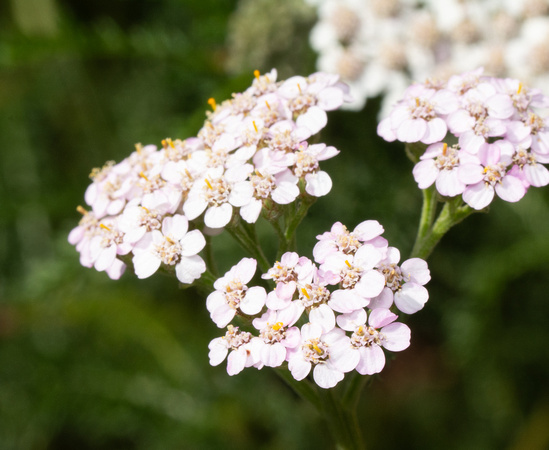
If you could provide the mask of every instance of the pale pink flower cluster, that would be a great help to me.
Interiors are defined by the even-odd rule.
[[[319,53],[317,65],[320,70],[341,74],[343,80],[349,83],[355,100],[350,106],[357,109],[363,106],[367,98],[383,95],[382,110],[386,111],[412,81],[422,80],[429,76],[446,79],[453,74],[472,70],[482,65],[491,76],[520,78],[526,84],[549,90],[549,60],[546,49],[549,44],[549,2],[543,0],[306,0],[318,7],[318,22],[312,29],[310,39],[312,47]]]
[[[318,242],[313,250],[314,262],[293,252],[287,252],[261,278],[273,284],[269,292],[261,286],[248,287],[256,272],[256,261],[246,257],[215,283],[215,291],[207,298],[207,307],[214,322],[222,329],[228,325],[226,334],[211,341],[209,357],[211,365],[218,365],[228,356],[227,371],[232,376],[247,367],[277,367],[286,362],[295,380],[302,380],[312,372],[313,379],[321,388],[332,388],[344,378],[344,374],[355,370],[364,376],[380,372],[386,363],[384,350],[395,352],[405,350],[410,345],[410,330],[408,326],[395,320],[399,317],[393,311],[412,314],[423,308],[429,296],[424,286],[430,279],[430,272],[424,260],[415,257],[399,264],[400,256],[398,249],[389,246],[387,240],[381,236],[384,230],[377,221],[369,220],[361,223],[351,231],[337,221],[330,231],[317,236]],[[254,331],[241,331],[230,323],[236,314],[252,320]]]
[[[477,210],[487,207],[496,195],[508,202],[517,202],[523,197],[530,186],[539,187],[549,184],[549,172],[543,164],[549,163],[549,117],[541,114],[539,109],[549,107],[549,98],[536,89],[531,89],[514,79],[502,79],[482,76],[482,68],[457,76],[452,76],[447,83],[428,82],[410,86],[388,116],[378,124],[378,134],[388,141],[398,140],[402,142],[428,144],[427,148],[414,168],[413,175],[420,188],[425,189],[435,184],[437,190],[442,196],[451,197],[461,195],[465,203]]]
[[[130,259],[138,278],[146,278],[161,269],[174,272],[181,283],[191,283],[207,270],[204,261],[198,254],[205,246],[204,232],[212,234],[220,231],[234,219],[255,223],[263,210],[271,211],[293,202],[300,196],[324,196],[332,189],[331,177],[319,168],[319,162],[339,154],[335,148],[322,143],[309,144],[307,140],[321,130],[327,123],[327,111],[336,109],[349,99],[347,86],[340,82],[337,75],[318,73],[305,77],[296,76],[278,83],[276,69],[266,74],[255,73],[256,78],[248,89],[217,105],[212,98],[209,102],[213,109],[197,136],[183,140],[164,139],[160,149],[153,145],[136,145],[136,151],[120,163],[108,162],[102,169],[94,169],[90,175],[92,182],[85,192],[85,200],[91,211],[78,207],[84,217],[69,236],[69,242],[77,247],[82,265],[106,272],[113,279],[119,279]]]

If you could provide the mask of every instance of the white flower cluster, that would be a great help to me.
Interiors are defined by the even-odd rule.
[[[549,106],[549,98],[539,90],[528,88],[515,79],[502,79],[483,76],[481,68],[472,72],[451,76],[448,83],[426,84],[417,83],[410,86],[388,116],[378,124],[378,134],[388,141],[398,140],[409,143],[421,142],[428,145],[413,170],[414,177],[421,189],[425,189],[434,184],[441,195],[451,197],[462,195],[463,201],[473,208],[479,210],[488,206],[496,195],[508,202],[518,202],[531,186],[540,187],[549,185],[549,171],[543,164],[549,163],[549,117],[538,113]]]
[[[199,254],[206,244],[203,233],[216,233],[240,217],[248,223],[255,223],[262,210],[272,211],[293,202],[300,196],[324,196],[331,190],[332,183],[328,174],[319,168],[319,162],[337,155],[339,151],[322,143],[309,145],[307,139],[320,131],[327,123],[326,111],[339,108],[344,101],[349,101],[347,86],[340,82],[337,75],[318,73],[305,77],[295,76],[283,82],[277,82],[277,71],[273,70],[262,76],[256,71],[252,86],[219,105],[211,98],[209,102],[213,109],[197,136],[183,140],[164,140],[160,149],[153,145],[137,145],[135,152],[118,164],[111,162],[91,173],[92,183],[85,192],[85,200],[91,211],[78,207],[83,216],[78,226],[69,234],[69,242],[77,247],[82,265],[106,272],[112,279],[118,279],[126,268],[124,261],[132,261],[135,272],[139,278],[149,277],[161,267],[174,272],[181,283],[191,283],[205,272],[206,266]]]
[[[446,80],[451,74],[469,71],[481,66],[492,76],[518,78],[528,85],[543,89],[549,87],[549,57],[547,51],[549,43],[549,2],[544,0],[307,0],[318,7],[318,22],[312,31],[310,39],[313,47],[319,54],[318,69],[340,74],[343,80],[350,84],[355,101],[351,106],[360,109],[368,97],[384,94],[384,109],[388,108],[412,82],[432,77]]]
[[[369,220],[361,223],[351,232],[339,222],[335,223],[329,232],[317,236],[318,242],[313,250],[314,262],[293,252],[286,252],[262,278],[271,282],[274,288],[269,292],[262,286],[248,286],[256,271],[256,260],[249,258],[243,259],[214,284],[215,291],[208,296],[207,307],[214,322],[221,328],[227,327],[226,334],[211,341],[209,357],[211,365],[219,365],[227,356],[227,372],[232,376],[247,367],[277,367],[286,362],[295,380],[303,380],[312,370],[315,382],[322,388],[331,388],[342,380],[345,373],[355,370],[362,375],[379,373],[385,365],[384,349],[391,351],[403,351],[410,344],[410,328],[396,321],[397,315],[390,308],[412,315],[422,308],[428,299],[428,293],[424,286],[431,278],[427,263],[420,258],[412,258],[399,265],[400,253],[381,236],[384,230],[377,221]],[[230,323],[237,314],[253,320],[254,333],[241,330]]]

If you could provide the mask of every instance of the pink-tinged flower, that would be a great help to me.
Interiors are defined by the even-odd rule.
[[[272,69],[271,71],[264,74],[265,75],[260,75],[259,71],[254,72],[255,79],[253,81],[252,86],[248,88],[245,92],[257,96],[263,95],[277,90],[277,85],[276,83],[278,74],[276,69]]]
[[[115,220],[104,219],[100,223],[96,233],[91,239],[89,245],[89,255],[94,267],[98,271],[106,271],[109,276],[114,279],[118,279],[123,273],[126,265],[116,258],[119,255],[127,255],[132,249],[132,245],[125,242],[123,232],[120,231]]]
[[[160,210],[152,209],[139,205],[137,201],[133,201],[127,204],[123,212],[119,217],[118,222],[119,228],[124,234],[124,241],[128,243],[133,244],[137,242],[144,237],[147,232],[161,229],[163,218],[167,211],[162,209]]]
[[[519,201],[526,194],[526,189],[519,177],[513,175],[507,168],[512,162],[512,157],[514,153],[514,147],[509,141],[501,140],[491,144],[485,144],[480,147],[478,156],[481,163],[474,169],[472,168],[466,172],[460,173],[461,179],[468,184],[463,193],[463,201],[473,208],[479,210],[484,208],[490,204],[496,194],[505,201],[512,202]]]
[[[344,313],[349,312],[359,307],[363,307],[367,306],[370,299],[379,295],[383,289],[385,282],[384,277],[375,268],[384,256],[384,252],[370,244],[364,244],[358,249],[354,255],[340,252],[334,253],[327,257],[325,261],[319,268],[326,273],[331,272],[334,276],[335,280],[340,283],[341,290],[334,292],[328,305],[336,311]]]
[[[430,280],[430,272],[426,262],[419,258],[412,258],[405,261],[399,266],[400,252],[395,247],[389,247],[386,258],[377,265],[377,269],[385,279],[385,285],[381,293],[370,301],[369,308],[390,308],[394,303],[399,310],[407,314],[412,314],[422,309],[429,297],[427,289],[423,286]]]
[[[107,215],[116,215],[122,210],[125,204],[125,195],[131,187],[133,180],[131,166],[126,159],[120,163],[116,164],[112,161],[107,162],[101,169],[94,169],[89,177],[94,181],[86,188],[85,197],[86,203],[91,206],[94,213],[99,219]]]
[[[526,151],[521,148],[518,148],[513,156],[513,168],[509,171],[512,175],[515,169],[517,175],[522,181],[527,183],[527,187],[530,186],[541,187],[549,184],[549,172],[547,168],[539,163],[535,153]]]
[[[303,312],[303,308],[296,303],[293,303],[285,309],[276,311],[269,309],[260,317],[253,320],[254,327],[260,331],[258,342],[255,346],[255,349],[258,353],[255,359],[264,365],[270,367],[279,367],[286,359],[288,349],[296,348],[301,342],[301,336],[299,328],[293,326],[297,321]]]
[[[313,249],[314,261],[320,264],[324,263],[327,257],[335,253],[340,252],[347,255],[349,254],[353,255],[363,243],[368,243],[379,248],[387,248],[387,240],[380,236],[385,231],[379,222],[374,220],[369,220],[359,223],[351,233],[344,225],[337,221],[332,227],[330,231],[317,236],[318,242]]]
[[[209,358],[211,366],[218,366],[227,356],[227,373],[232,376],[241,372],[244,368],[256,365],[253,355],[257,353],[252,350],[256,341],[252,337],[251,333],[240,331],[238,327],[228,325],[226,335],[213,339],[209,344]]]
[[[253,195],[253,188],[250,182],[245,180],[253,168],[249,165],[244,165],[225,170],[221,165],[207,171],[202,179],[197,180],[188,195],[183,207],[186,216],[191,220],[195,219],[205,211],[204,220],[205,225],[211,228],[221,228],[228,224],[231,219],[234,207],[244,206],[249,203]]]
[[[466,164],[473,164],[478,163],[478,159],[474,156],[464,151],[460,151],[458,145],[448,147],[446,143],[437,143],[429,146],[413,169],[413,175],[420,189],[425,189],[435,183],[438,192],[443,196],[453,197],[462,193],[467,185],[459,178],[459,168]]]
[[[300,286],[298,290],[299,298],[298,303],[307,311],[309,318],[309,322],[319,325],[324,332],[328,332],[335,327],[336,321],[334,311],[329,305],[330,299],[332,295],[326,286],[333,280],[323,278],[324,274],[320,271],[315,269],[314,279],[311,283]]]
[[[266,296],[266,292],[263,287],[255,286],[248,288],[247,284],[253,277],[255,273],[257,265],[256,259],[248,258],[244,258],[239,263],[234,266],[222,277],[217,280],[214,284],[215,291],[207,297],[206,306],[210,314],[212,319],[218,327],[222,328],[229,324],[234,317],[239,312],[248,315],[254,315],[259,313],[265,304]]]
[[[85,267],[91,268],[93,265],[93,261],[91,257],[89,247],[91,239],[97,234],[99,233],[99,221],[93,212],[85,210],[82,206],[78,206],[77,211],[81,213],[83,216],[79,222],[78,226],[72,229],[68,236],[68,242],[72,245],[74,245],[76,249],[80,254],[80,263]]]
[[[441,141],[447,133],[447,126],[445,121],[442,117],[446,116],[458,108],[458,99],[454,93],[445,89],[429,89],[422,85],[417,84],[409,87],[405,93],[405,97],[396,105],[388,117],[381,122],[378,127],[378,134],[388,141],[398,140],[404,142],[422,142],[426,144],[430,144]]]
[[[154,230],[146,234],[134,247],[133,251],[134,255],[133,262],[136,275],[140,278],[146,278],[154,274],[162,264],[166,266],[174,266],[176,276],[181,283],[189,284],[200,277],[207,269],[203,260],[198,254],[205,247],[205,238],[199,230],[188,231],[188,219],[180,214],[172,217],[165,217],[162,222],[161,230]]]
[[[390,351],[397,352],[409,348],[411,332],[407,325],[394,321],[399,317],[388,309],[379,308],[371,310],[367,326],[366,321],[366,310],[359,310],[349,314],[338,316],[338,324],[342,329],[352,332],[351,343],[354,352],[359,355],[359,361],[356,367],[357,372],[363,375],[370,375],[381,372],[384,367],[386,359],[382,347]]]
[[[281,256],[280,262],[276,262],[274,266],[265,274],[261,275],[263,279],[272,279],[276,284],[276,288],[275,292],[277,297],[285,301],[290,301],[298,285],[302,285],[310,283],[314,275],[315,266],[307,257],[300,257],[296,252],[287,252]],[[273,309],[279,309],[270,307],[269,307]]]
[[[306,142],[302,142],[297,148],[295,154],[295,161],[292,170],[296,177],[305,179],[306,183],[305,191],[309,194],[316,197],[324,196],[330,192],[332,185],[331,179],[327,173],[319,170],[319,161],[329,159],[339,154],[339,150],[324,144],[315,144],[309,146]]]
[[[273,175],[256,170],[254,174],[249,177],[254,190],[253,196],[248,204],[241,207],[240,212],[241,217],[248,223],[254,223],[257,221],[265,202],[273,201],[278,204],[288,204],[293,202],[299,194],[298,182],[298,178],[293,175],[289,169],[286,169]]]
[[[533,151],[538,154],[543,155],[547,157],[549,154],[549,117],[544,118],[531,111],[523,116],[523,121],[530,131],[532,138],[531,146]]]
[[[291,120],[284,120],[276,123],[270,127],[265,139],[266,142],[270,150],[274,152],[293,153],[299,146],[303,142],[310,137],[312,134],[308,128],[296,126],[296,123]]]
[[[350,338],[346,336],[343,330],[336,328],[323,335],[321,326],[309,323],[304,325],[301,330],[302,344],[291,351],[288,360],[288,368],[297,381],[304,379],[313,368],[313,379],[320,387],[325,389],[333,387],[344,378],[344,374],[356,368],[360,357],[358,353],[352,350]]]
[[[337,75],[322,73],[317,73],[306,78],[299,76],[295,76],[282,83],[278,90],[278,94],[283,98],[287,100],[290,109],[297,117],[296,121],[299,126],[306,126],[314,135],[327,125],[327,116],[325,111],[337,109],[342,105],[344,101],[345,93]]]

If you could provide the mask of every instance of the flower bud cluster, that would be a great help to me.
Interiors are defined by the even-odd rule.
[[[398,140],[402,142],[426,144],[426,149],[413,171],[414,177],[420,188],[425,189],[435,184],[437,190],[442,196],[451,197],[462,195],[463,201],[474,209],[482,209],[489,205],[496,194],[505,201],[516,202],[522,198],[530,186],[540,187],[549,184],[549,172],[543,164],[549,163],[549,117],[541,115],[538,109],[549,107],[549,98],[536,89],[530,89],[515,79],[504,79],[482,76],[482,68],[474,71],[451,77],[447,83],[428,82],[410,86],[388,116],[378,124],[378,134],[388,141]]]
[[[385,355],[383,349],[396,352],[406,349],[410,342],[410,328],[404,324],[396,321],[398,317],[393,311],[412,314],[423,308],[429,296],[424,286],[430,279],[430,273],[424,260],[415,257],[399,264],[400,253],[381,236],[384,230],[377,221],[369,220],[361,223],[352,232],[339,222],[333,225],[330,231],[317,236],[318,242],[313,250],[314,262],[293,252],[287,252],[261,278],[272,284],[269,290],[261,286],[248,286],[256,271],[256,260],[249,258],[243,259],[214,284],[215,291],[209,295],[206,303],[212,319],[220,328],[227,327],[226,335],[211,340],[209,357],[211,365],[219,365],[228,355],[227,372],[231,375],[238,373],[246,367],[277,367],[286,362],[295,380],[302,380],[312,371],[315,382],[322,388],[331,388],[343,379],[345,373],[355,370],[363,375],[381,372],[385,364]],[[242,331],[231,323],[236,315],[252,320],[254,332]]]
[[[310,40],[313,47],[319,54],[317,66],[322,70],[340,74],[343,80],[349,83],[355,100],[352,106],[360,109],[368,97],[385,94],[383,110],[387,109],[410,83],[431,76],[446,79],[452,74],[472,70],[481,65],[493,76],[519,78],[530,85],[549,89],[549,61],[546,50],[549,43],[549,3],[545,0],[519,0],[513,1],[479,0],[307,0],[317,6],[319,20],[312,30]]]
[[[91,211],[78,207],[84,217],[69,236],[69,242],[77,247],[82,265],[106,272],[113,279],[120,278],[130,258],[138,278],[146,278],[161,268],[175,273],[181,283],[193,283],[207,268],[198,253],[205,247],[204,233],[216,233],[240,218],[249,223],[255,223],[263,210],[273,213],[300,197],[325,195],[331,190],[332,182],[329,175],[320,169],[319,163],[340,153],[336,148],[320,143],[310,145],[307,141],[327,124],[327,111],[336,109],[349,100],[347,86],[340,82],[338,76],[318,72],[307,77],[296,76],[282,82],[277,82],[277,71],[273,70],[265,75],[255,74],[256,78],[247,90],[218,105],[210,98],[213,110],[196,136],[183,140],[164,139],[160,149],[153,145],[136,145],[136,151],[119,163],[109,162],[102,168],[93,170],[91,174],[92,184],[86,189],[85,200]]]

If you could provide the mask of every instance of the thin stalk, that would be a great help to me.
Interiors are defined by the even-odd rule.
[[[218,277],[218,270],[213,251],[212,240],[212,236],[205,236],[206,241],[205,252],[205,259],[206,265],[214,276]]]
[[[357,421],[356,411],[344,408],[338,397],[336,397],[333,389],[329,389],[321,392],[322,404],[322,413],[327,423],[327,425],[335,441],[337,450],[363,450],[365,447],[363,442],[362,433]]]
[[[352,411],[356,411],[362,392],[364,388],[373,377],[362,375],[355,371],[352,373],[347,375],[350,379],[346,390],[342,398],[342,402],[345,407]]]
[[[286,366],[286,367],[277,368],[275,371],[279,377],[283,379],[289,386],[293,390],[302,398],[311,403],[319,413],[322,409],[322,401],[319,395],[318,388],[313,383],[306,379],[299,381],[296,380]]]
[[[467,205],[456,206],[461,203],[461,197],[456,200],[449,201],[445,204],[437,219],[427,234],[421,239],[417,240],[412,251],[411,257],[417,257],[425,259],[429,256],[443,236],[448,232],[450,228],[459,223],[474,212],[476,211]]]
[[[430,187],[422,190],[423,198],[422,210],[421,213],[416,240],[416,244],[417,243],[423,240],[429,232],[432,226],[436,216],[437,208],[437,196],[435,186]]]
[[[291,245],[293,241],[295,245],[294,239],[297,228],[303,219],[306,215],[308,210],[317,198],[310,196],[302,196],[298,207],[294,214],[289,217],[287,223],[286,229],[284,234],[286,242],[286,251]]]
[[[253,233],[249,230],[245,228],[240,221],[236,225],[226,228],[229,233],[243,249],[257,260],[262,271],[266,273],[271,266],[262,249],[255,234],[255,228]]]

